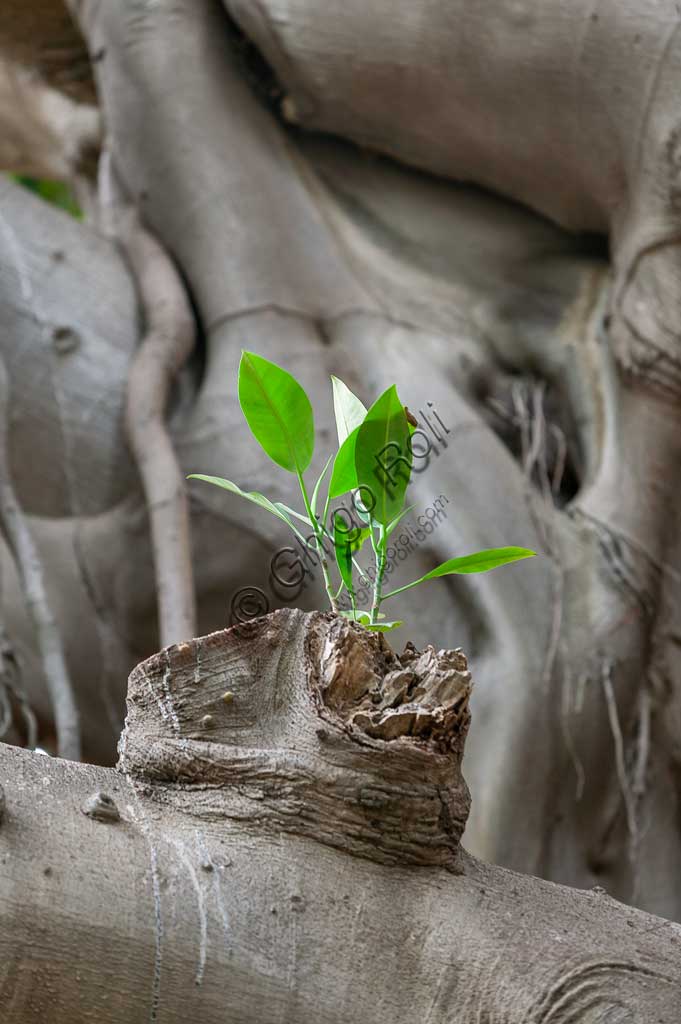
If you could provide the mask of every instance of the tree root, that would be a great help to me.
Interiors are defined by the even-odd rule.
[[[196,614],[190,531],[189,504],[182,472],[164,421],[164,414],[172,381],[192,351],[194,344],[194,322],[181,280],[169,258],[158,242],[136,221],[127,234],[124,246],[137,280],[146,316],[147,332],[133,363],[129,377],[126,422],[130,444],[139,468],[150,514],[158,593],[160,640],[163,646],[193,637],[196,632]]]
[[[17,501],[11,481],[7,451],[7,433],[9,386],[5,365],[0,359],[0,524],[14,558],[21,581],[28,610],[36,631],[37,645],[40,651],[46,682],[54,713],[59,757],[76,761],[80,759],[81,750],[79,716],[65,656],[60,632],[47,595],[41,559],[25,518]]]
[[[635,794],[627,776],[627,771],[625,747],[614,690],[612,683],[613,665],[608,661],[602,666],[601,681],[608,712],[608,717],[614,744],[616,770],[626,815],[627,828],[630,841],[630,853],[634,852],[638,844],[638,827]]]
[[[16,726],[13,703],[19,708],[23,719],[26,746],[34,750],[38,741],[38,725],[35,715],[28,699],[17,679],[18,673],[16,659],[2,623],[0,623],[0,741],[6,741],[11,729]]]
[[[126,427],[129,443],[139,470],[149,511],[158,596],[160,645],[164,646],[194,637],[196,631],[196,604],[192,561],[189,504],[184,478],[164,417],[173,380],[192,352],[195,338],[194,318],[181,279],[170,258],[157,240],[142,226],[136,211],[122,204],[109,153],[105,148],[100,175],[100,197],[104,230],[117,238],[126,255],[137,285],[146,325],[146,332],[131,366],[127,389]]]

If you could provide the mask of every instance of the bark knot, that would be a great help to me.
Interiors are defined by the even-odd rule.
[[[97,821],[109,823],[115,823],[120,821],[120,813],[113,798],[108,794],[102,791],[96,791],[87,798],[82,806],[82,812],[87,816]]]
[[[302,835],[361,856],[387,863],[439,864],[457,870],[461,836],[469,810],[469,795],[460,767],[469,716],[470,674],[462,651],[416,650],[411,644],[398,656],[383,638],[337,615],[281,610],[263,618],[165,650],[136,668],[130,676],[126,728],[121,744],[119,768],[153,787],[153,796],[206,819],[238,822],[240,828]]]

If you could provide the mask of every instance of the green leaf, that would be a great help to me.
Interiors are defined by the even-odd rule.
[[[272,502],[259,492],[248,492],[244,491],[231,481],[222,478],[198,474],[192,474],[187,478],[200,480],[217,486],[248,500],[269,512],[287,524],[304,543],[306,542],[290,518],[289,511],[298,518],[305,519],[297,513],[281,504]]]
[[[410,440],[410,431],[404,408],[394,385],[384,392],[371,407],[359,429],[355,446],[355,463],[357,487],[362,488],[362,501],[366,508],[369,504],[364,493],[369,492],[373,498],[373,506],[370,510],[372,520],[386,527],[401,513],[404,503],[405,492],[411,475],[412,459]]]
[[[315,485],[311,499],[310,505],[313,515],[316,515],[316,509],[319,491],[324,478],[325,477],[333,458],[333,454],[329,458],[322,472]]]
[[[312,407],[304,390],[292,375],[275,364],[254,353],[243,351],[239,368],[238,391],[241,408],[252,432],[268,456],[277,464],[286,470],[301,476],[310,464],[314,449],[314,424]]]
[[[370,631],[385,633],[399,628],[403,626],[403,621],[389,621],[391,622],[373,623],[368,622],[366,623],[362,623],[363,627]]]
[[[386,632],[399,628],[403,625],[403,621],[381,621],[377,623],[371,623],[370,615],[367,611],[358,610],[356,614],[349,610],[339,612],[342,616],[358,622],[365,628],[371,631]],[[379,619],[385,620],[385,615],[379,615]]]
[[[351,540],[350,544],[352,553],[355,554],[359,552],[367,539],[371,536],[372,532],[371,527],[362,528],[356,527],[351,533]]]
[[[272,503],[277,508],[289,516],[297,519],[308,526],[313,526],[309,518],[306,514],[301,513],[282,502],[277,501]]]
[[[458,558],[448,560],[430,572],[418,579],[383,596],[384,601],[429,580],[451,574],[466,574],[483,573],[505,564],[535,556],[536,552],[518,547],[505,547],[507,548],[489,549]]]
[[[388,538],[404,517],[416,507],[413,504],[403,509],[401,513],[393,519],[387,527],[385,532],[386,538]]]
[[[368,624],[372,622],[372,617],[368,611],[364,611],[358,608],[356,613],[357,617],[357,622],[363,624],[367,623]],[[340,614],[350,617],[353,613],[350,611],[341,611]],[[378,616],[380,618],[386,618],[382,611],[379,611]]]
[[[352,576],[352,545],[348,538],[352,532],[347,530],[347,524],[343,516],[337,512],[334,516],[334,553],[341,578],[351,596],[354,592]]]
[[[465,556],[448,560],[421,578],[420,582],[451,574],[466,574],[483,573],[505,564],[535,556],[536,553],[528,549],[516,547],[504,547],[506,548],[489,549]]]
[[[44,200],[62,209],[77,219],[82,219],[83,215],[72,190],[68,185],[62,182],[48,179],[38,179],[23,175],[11,174],[10,177],[25,187],[38,195]]]
[[[353,553],[355,553],[361,549],[365,541],[371,534],[371,529],[368,527],[361,527],[355,524],[345,509],[342,507],[336,510],[334,514],[339,534],[344,533],[346,540],[350,545]]]
[[[341,496],[351,491],[357,487],[357,474],[355,466],[355,448],[360,427],[356,427],[345,439],[335,457],[329,488],[329,496],[333,498]]]
[[[346,439],[364,420],[367,411],[362,403],[339,378],[332,376],[333,398],[339,445],[343,444]]]

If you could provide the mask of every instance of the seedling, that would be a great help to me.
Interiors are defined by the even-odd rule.
[[[311,529],[309,537],[317,551],[331,610],[338,612],[340,599],[346,591],[351,607],[343,613],[371,630],[386,632],[403,624],[387,620],[381,612],[382,603],[431,579],[452,574],[478,574],[536,554],[521,547],[506,547],[481,551],[444,562],[425,575],[389,593],[383,593],[389,536],[411,509],[404,506],[412,469],[412,436],[416,422],[400,400],[395,385],[388,388],[368,410],[340,379],[332,377],[334,407],[339,448],[330,456],[310,495],[304,478],[314,454],[315,438],[313,411],[306,392],[290,373],[260,356],[244,350],[240,362],[238,380],[239,401],[248,426],[267,455],[282,468],[297,477],[302,497],[303,512],[254,492],[246,492],[230,480],[193,473],[190,477],[219,486],[262,507],[285,523],[306,547],[308,543],[297,524]],[[374,551],[375,569],[370,609],[357,608],[354,570],[363,573],[355,559],[367,540]],[[330,501],[351,494],[358,522],[349,521],[348,512],[335,511],[329,520]],[[339,579],[334,583],[327,558],[327,549],[333,549]],[[317,510],[329,469],[331,473],[321,514]]]

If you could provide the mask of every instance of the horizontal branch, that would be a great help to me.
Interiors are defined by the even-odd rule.
[[[394,666],[378,672],[379,640],[368,641],[375,654],[354,646],[358,628],[326,617],[283,614],[161,653],[132,675],[129,724],[121,760],[130,773],[61,762],[0,746],[0,783],[6,800],[0,833],[0,993],[5,1024],[44,1019],[52,1024],[81,1024],[96,1015],[100,1024],[195,1021],[211,1024],[281,1020],[394,1024],[426,1019],[432,1024],[468,1024],[476,1017],[513,1024],[569,1019],[595,1023],[625,1009],[630,1020],[676,1024],[681,986],[681,935],[678,926],[623,906],[601,893],[571,890],[482,864],[463,854],[456,871],[399,857],[389,866],[304,829],[266,827],[274,799],[290,821],[305,822],[311,808],[329,799],[337,829],[358,835],[358,812],[380,837],[388,800],[385,783],[401,762],[412,777],[413,794],[403,793],[405,809],[439,763],[448,762],[455,778],[461,749],[438,755],[430,740],[403,734],[393,740],[372,739],[351,709],[370,675],[379,697],[396,685]],[[421,696],[435,716],[462,684],[458,668],[431,691],[422,679]],[[220,765],[260,761],[260,782],[222,771]],[[310,774],[302,789],[292,770],[296,756]],[[419,821],[407,818],[403,825],[417,844]],[[359,802],[356,776],[365,773],[367,794]],[[345,781],[347,816],[337,800]],[[332,786],[313,792],[332,771]],[[176,773],[167,773],[171,750]],[[304,757],[315,743],[319,755]]]

